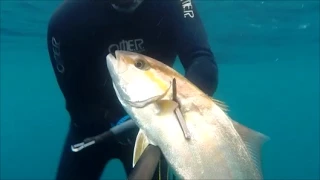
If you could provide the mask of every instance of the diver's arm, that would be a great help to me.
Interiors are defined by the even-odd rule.
[[[60,88],[63,94],[66,99],[67,104],[67,108],[69,108],[71,104],[69,102],[75,105],[79,104],[78,100],[81,99],[81,95],[73,92],[79,92],[79,85],[84,75],[86,64],[87,59],[90,58],[90,51],[88,43],[84,38],[85,38],[82,31],[83,28],[73,28],[76,27],[74,18],[64,18],[70,16],[68,10],[71,11],[72,10],[71,5],[65,5],[65,4],[59,8],[58,8],[51,18],[48,24],[47,35],[47,46],[50,60]]]
[[[128,180],[141,179],[151,180],[154,175],[154,174],[159,163],[159,161],[161,157],[161,150],[156,146],[149,144],[140,157],[138,161],[132,171],[127,178]],[[94,144],[101,143],[102,143],[109,140],[109,139],[118,138],[122,138],[121,136],[125,135],[128,131],[130,131],[135,128],[137,128],[133,120],[130,119],[125,122],[110,129],[110,130],[103,133],[94,137],[91,137],[86,139],[82,142],[78,144],[72,145],[71,148],[73,152],[78,152],[85,148],[86,148]]]
[[[186,78],[187,78],[196,85],[207,94],[211,96],[215,92],[217,88],[218,82],[218,68],[209,44],[205,30],[195,6],[191,1],[187,0],[183,1],[179,0],[174,0],[170,10],[172,14],[172,22],[175,40],[176,40],[176,47],[182,64],[186,70]]]

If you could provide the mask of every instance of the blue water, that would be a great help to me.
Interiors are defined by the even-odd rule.
[[[264,145],[263,152],[263,171],[266,179],[319,179],[319,1],[207,1],[203,0],[196,2],[208,34],[220,68],[220,83],[216,98],[225,101],[231,109],[230,114],[233,118],[242,123],[269,136],[271,140]],[[57,84],[49,62],[45,39],[48,19],[61,1],[1,1],[1,139],[1,179],[53,179],[55,174],[69,119],[68,115],[64,107],[64,100]],[[125,178],[123,169],[118,160],[114,160],[107,165],[102,178],[121,179]],[[178,61],[174,66],[182,73],[181,65]]]

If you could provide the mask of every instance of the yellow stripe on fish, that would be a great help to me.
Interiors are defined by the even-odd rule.
[[[144,74],[148,77],[154,82],[161,88],[161,90],[165,91],[167,90],[169,86],[164,82],[166,81],[164,81],[155,75],[155,73],[151,70],[146,70]]]

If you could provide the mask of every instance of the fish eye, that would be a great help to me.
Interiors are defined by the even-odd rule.
[[[135,61],[134,66],[139,69],[143,70],[147,70],[148,69],[148,65],[145,60],[139,59]]]

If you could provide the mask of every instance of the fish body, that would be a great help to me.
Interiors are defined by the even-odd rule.
[[[136,53],[125,51],[116,51],[115,58],[111,53],[107,57],[107,65],[113,81],[113,85],[119,100],[126,111],[136,123],[140,129],[135,145],[134,164],[138,160],[144,149],[149,144],[157,146],[161,149],[164,156],[174,173],[182,179],[263,179],[260,166],[260,152],[262,144],[270,138],[260,133],[250,129],[231,119],[226,112],[226,108],[223,103],[207,95],[175,70],[159,61],[147,56]],[[177,105],[172,99],[172,79],[176,78],[177,98],[183,116],[190,134],[190,139],[186,139],[181,128],[174,111]]]

